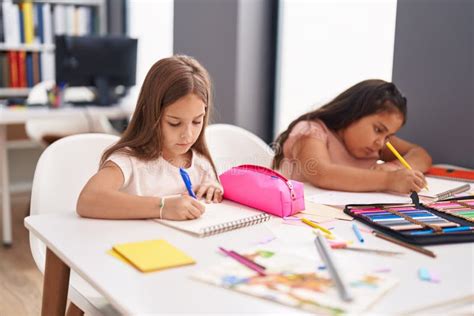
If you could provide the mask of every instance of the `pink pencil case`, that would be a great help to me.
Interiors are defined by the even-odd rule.
[[[254,165],[242,165],[234,167],[220,175],[220,180],[224,190],[224,198],[280,217],[284,217],[292,215],[305,209],[304,196],[304,187],[303,183],[296,181],[287,179],[277,172],[266,167]]]

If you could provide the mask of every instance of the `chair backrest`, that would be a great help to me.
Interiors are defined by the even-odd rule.
[[[118,135],[117,131],[112,126],[106,117],[102,115],[90,115],[84,112],[74,116],[67,116],[60,119],[47,117],[41,118],[32,118],[26,121],[25,128],[27,134],[29,138],[42,145],[47,147],[48,143],[44,141],[43,137],[47,135],[59,138],[71,135],[86,133],[104,133]]]
[[[46,118],[32,118],[26,121],[25,128],[28,137],[38,143],[46,147],[48,143],[44,141],[43,137],[47,135],[53,135],[58,137],[56,138],[64,137],[69,135],[90,132],[87,119],[81,115],[63,118],[61,119],[44,117]]]
[[[262,139],[250,132],[242,128],[233,125],[225,124],[211,124],[206,129],[206,140],[212,157],[216,165],[216,168],[219,174],[235,166],[246,164],[250,164],[261,165],[266,167],[270,167],[274,155],[273,151]]]
[[[94,134],[81,134],[65,137],[47,147],[40,157],[36,167],[33,181],[31,198],[30,215],[63,212],[75,212],[78,197],[82,189],[92,175],[97,172],[102,154],[106,148],[118,141],[119,137],[117,136],[105,134]],[[36,263],[39,269],[43,272],[45,254],[44,245],[35,237],[30,232],[30,247]]]

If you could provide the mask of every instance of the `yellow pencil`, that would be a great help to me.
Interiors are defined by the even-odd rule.
[[[323,232],[320,230],[319,230],[325,238],[332,240],[335,240],[336,238],[336,236],[332,234],[330,234]],[[318,229],[317,231],[317,229],[313,229],[313,232],[316,236],[317,234]]]
[[[396,157],[402,164],[405,167],[409,170],[412,170],[412,168],[399,152],[396,150],[390,142],[386,142],[386,145],[389,149]],[[425,189],[429,190],[428,186],[426,185]]]
[[[311,227],[321,230],[321,231],[330,235],[333,234],[329,230],[319,225],[318,225],[311,221],[305,218],[302,218],[301,221]]]

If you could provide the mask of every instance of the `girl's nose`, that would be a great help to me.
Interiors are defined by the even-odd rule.
[[[181,135],[181,138],[188,140],[192,138],[192,127],[190,126],[186,126],[184,130]]]
[[[376,138],[374,144],[377,148],[377,149],[381,149],[383,146],[384,142],[384,138]]]

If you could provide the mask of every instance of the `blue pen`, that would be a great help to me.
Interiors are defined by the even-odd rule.
[[[183,168],[179,168],[181,176],[189,194],[191,196],[196,199],[198,198],[196,196],[192,189],[192,186],[190,178],[188,174]]]
[[[445,233],[452,232],[460,232],[474,230],[474,227],[466,226],[459,226],[461,227],[457,227],[445,228],[441,230]],[[421,231],[411,232],[410,235],[424,235],[433,233],[433,230],[429,229],[431,230],[427,230]]]
[[[355,234],[359,241],[359,242],[363,243],[364,241],[364,239],[361,234],[359,229],[358,228],[356,224],[352,224],[352,227]]]

